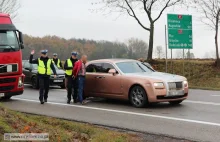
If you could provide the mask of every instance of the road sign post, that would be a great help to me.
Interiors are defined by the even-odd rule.
[[[167,74],[168,71],[167,68],[167,29],[165,24],[165,45],[166,59],[166,70],[165,68]]]

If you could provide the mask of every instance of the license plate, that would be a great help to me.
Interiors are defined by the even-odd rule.
[[[63,82],[63,80],[54,80],[54,82]]]
[[[4,97],[6,95],[4,93],[0,93],[0,97]]]
[[[184,95],[184,90],[172,90],[174,91],[169,91],[169,96],[179,96]]]

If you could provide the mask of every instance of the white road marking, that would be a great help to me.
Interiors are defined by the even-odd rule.
[[[220,95],[210,95],[213,97],[220,97]]]
[[[200,104],[209,105],[220,106],[220,103],[208,102],[200,101],[196,101],[186,100],[182,102],[189,103]]]
[[[60,103],[50,102],[46,102],[49,104],[55,105],[66,106],[80,108],[94,110],[96,110],[110,112],[125,114],[140,116],[156,118],[164,119],[169,120],[179,121],[193,123],[201,124],[206,125],[216,126],[220,127],[220,123],[209,122],[205,121],[201,121],[197,120],[187,119],[172,117],[163,116],[159,115],[155,115],[139,113],[132,112],[126,111],[117,110],[113,109],[109,109],[93,107],[83,106],[76,105],[72,105]],[[15,98],[13,99],[18,100],[30,102],[35,102],[39,103],[39,101],[35,100],[23,99],[19,98]]]

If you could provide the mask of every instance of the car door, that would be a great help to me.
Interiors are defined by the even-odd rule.
[[[98,96],[98,95],[100,91],[100,86],[98,85],[100,85],[99,81],[100,81],[98,78],[100,71],[101,66],[102,68],[102,63],[92,63],[88,65],[87,64],[86,71],[86,75],[85,90],[86,95],[93,96]]]
[[[108,73],[110,69],[115,69],[115,67],[110,63],[103,63],[102,66],[102,73],[100,73],[98,78],[97,79],[99,80],[100,88],[103,88],[99,92],[105,96],[110,97],[114,97],[121,96],[122,94],[122,88],[121,75],[117,73],[118,74],[113,75]]]
[[[31,66],[29,62],[24,62],[23,65],[23,72],[25,75],[24,82],[26,83],[30,83],[31,81]]]

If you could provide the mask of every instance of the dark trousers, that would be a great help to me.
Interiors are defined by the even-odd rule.
[[[78,76],[78,98],[81,104],[83,101],[84,87],[85,85],[85,77],[83,76]]]
[[[40,101],[47,100],[48,96],[49,89],[49,85],[50,77],[48,76],[40,76],[39,78],[38,76],[39,82],[39,88],[40,86],[39,93],[39,99]]]
[[[71,99],[71,95],[74,101],[78,100],[77,99],[78,88],[77,84],[77,80],[72,78],[72,76],[68,76],[67,78],[66,76],[67,82],[66,81],[67,85],[66,83],[67,91],[67,98],[70,102]]]

